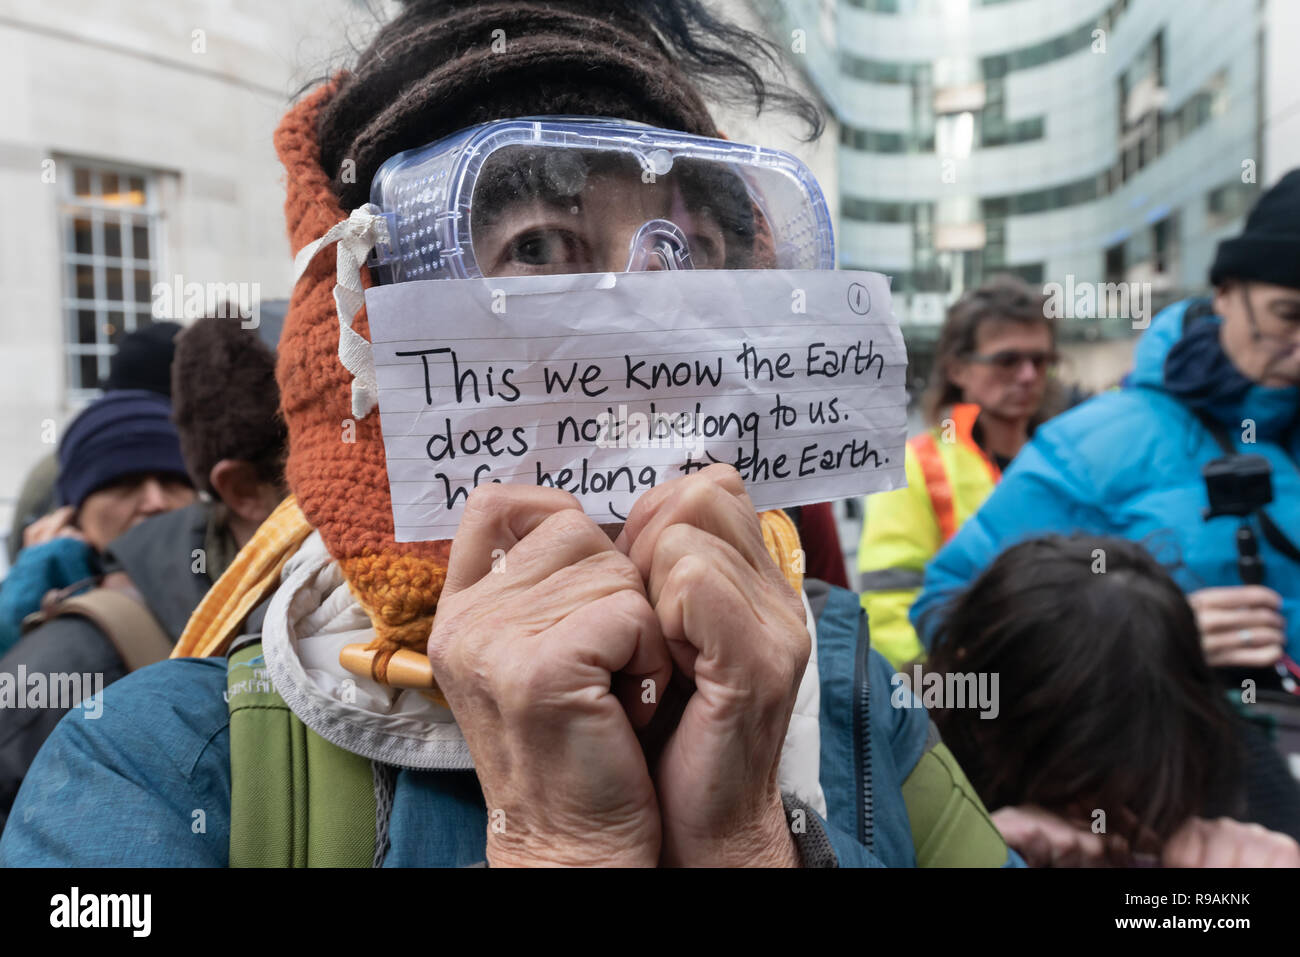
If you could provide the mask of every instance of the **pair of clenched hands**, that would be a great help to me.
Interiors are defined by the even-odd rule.
[[[799,685],[811,650],[802,603],[767,553],[755,509],[735,468],[717,465],[657,487],[640,497],[613,543],[566,491],[530,486],[484,485],[471,493],[456,537],[428,648],[435,676],[468,742],[489,813],[487,852],[489,865],[794,866],[798,863],[777,784],[778,763]],[[680,717],[651,766],[637,734],[649,726],[674,674],[694,685]]]

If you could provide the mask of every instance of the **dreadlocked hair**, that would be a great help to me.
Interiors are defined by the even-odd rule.
[[[459,0],[406,0],[399,15],[382,27],[343,78],[337,93],[320,113],[320,159],[345,210],[365,203],[373,175],[385,159],[476,124],[514,116],[571,114],[615,117],[706,136],[718,133],[698,89],[707,88],[714,103],[737,106],[752,103],[756,116],[771,105],[797,116],[808,126],[806,141],[817,139],[825,125],[816,103],[788,86],[767,81],[760,70],[765,62],[780,70],[779,48],[758,34],[717,17],[699,0],[657,0],[651,3],[611,0],[490,0],[478,4]]]

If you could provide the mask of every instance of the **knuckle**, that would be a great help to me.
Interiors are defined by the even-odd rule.
[[[638,594],[643,593],[643,583],[639,572],[629,557],[613,549],[594,553],[564,571],[566,577],[604,587],[616,586],[613,591],[632,591]]]
[[[489,482],[475,487],[470,491],[466,501],[462,521],[481,521],[488,516],[495,517],[498,512],[509,503],[517,493],[512,490],[517,487]]]
[[[693,512],[717,508],[723,504],[724,500],[733,498],[718,482],[707,480],[703,475],[698,475],[684,486],[681,493],[682,504]],[[725,467],[735,472],[730,466]]]
[[[744,492],[744,482],[739,472],[733,465],[725,463],[716,463],[703,470],[701,474],[706,474],[713,481],[737,494]]]
[[[544,531],[546,535],[581,540],[591,538],[593,531],[604,540],[604,536],[594,522],[579,509],[559,509],[547,517],[538,527],[538,531]]]
[[[665,582],[665,587],[672,587],[678,590],[686,590],[707,583],[714,570],[711,565],[699,555],[694,553],[688,553],[680,557],[674,564]]]
[[[460,642],[459,637],[463,632],[463,616],[446,609],[439,609],[427,645],[427,653],[436,672],[440,674],[444,673],[453,678],[458,674],[457,659]]]
[[[782,686],[797,684],[806,663],[806,656],[801,656],[796,647],[787,645],[771,656],[771,662],[769,666],[774,681],[779,681]]]
[[[612,594],[608,599],[607,610],[612,621],[628,625],[640,624],[645,618],[653,616],[653,610],[644,596],[637,590],[623,588]]]
[[[789,646],[792,669],[797,672],[802,670],[806,666],[811,654],[812,640],[807,628],[801,625],[792,631],[792,640]]]
[[[437,676],[445,673],[450,673],[449,665],[450,639],[445,633],[441,633],[435,628],[431,633],[426,646],[426,653]]]
[[[598,558],[600,570],[614,581],[624,587],[620,590],[630,590],[638,594],[642,593],[643,585],[640,573],[636,567],[628,557],[617,551],[603,552]]]
[[[677,522],[666,527],[662,530],[655,544],[655,552],[688,552],[694,548],[704,547],[704,543],[699,541],[700,531],[692,525],[681,522]]]
[[[653,515],[684,479],[680,478],[674,478],[657,485],[652,489],[637,498],[628,514],[627,524],[633,524],[648,520],[648,516]]]

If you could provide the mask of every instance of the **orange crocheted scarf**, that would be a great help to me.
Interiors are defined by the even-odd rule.
[[[316,258],[294,289],[280,342],[277,372],[289,437],[286,478],[307,520],[320,534],[376,628],[376,679],[385,680],[388,658],[399,648],[423,649],[448,563],[450,541],[395,544],[389,489],[378,412],[354,421],[350,404],[351,377],[338,360],[339,332],[333,296],[335,261],[329,250]],[[286,222],[292,251],[296,252],[346,217],[319,162],[317,123],[320,110],[337,89],[337,81],[322,85],[287,112],[274,135],[275,148],[287,172]],[[360,336],[370,338],[364,308],[353,324]],[[362,284],[372,285],[368,270],[362,269]]]

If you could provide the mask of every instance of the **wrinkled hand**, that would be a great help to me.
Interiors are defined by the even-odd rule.
[[[1247,824],[1227,818],[1212,820],[1193,818],[1184,824],[1165,845],[1161,861],[1165,867],[1300,867],[1300,845],[1288,835],[1270,831],[1257,824]]]
[[[59,537],[69,537],[85,542],[84,534],[73,524],[76,508],[70,505],[61,507],[33,522],[23,530],[23,548],[45,543]]]
[[[1068,868],[1118,866],[1126,862],[1129,856],[1126,842],[1121,838],[1097,834],[1035,805],[1006,806],[990,814],[992,821],[1009,845],[1016,850],[1030,867]]]
[[[1192,592],[1188,597],[1196,616],[1207,661],[1213,667],[1229,667],[1262,668],[1271,666],[1281,658],[1286,644],[1285,623],[1280,613],[1281,597],[1276,591],[1258,585],[1207,588]]]
[[[647,724],[656,706],[642,701],[641,680],[667,685],[672,663],[638,571],[583,512],[574,496],[556,489],[492,484],[478,487],[469,497],[456,537],[428,648],[436,679],[467,740],[489,812],[487,852],[490,865],[656,865],[661,852],[660,810],[651,777],[634,728]]]
[[[665,744],[654,772],[663,825],[662,865],[797,866],[798,858],[783,812],[777,777],[780,753],[811,646],[802,603],[766,551],[756,510],[735,468],[716,465],[653,489],[637,501],[617,542],[647,583],[647,592],[677,670],[695,684],[678,724]]]

